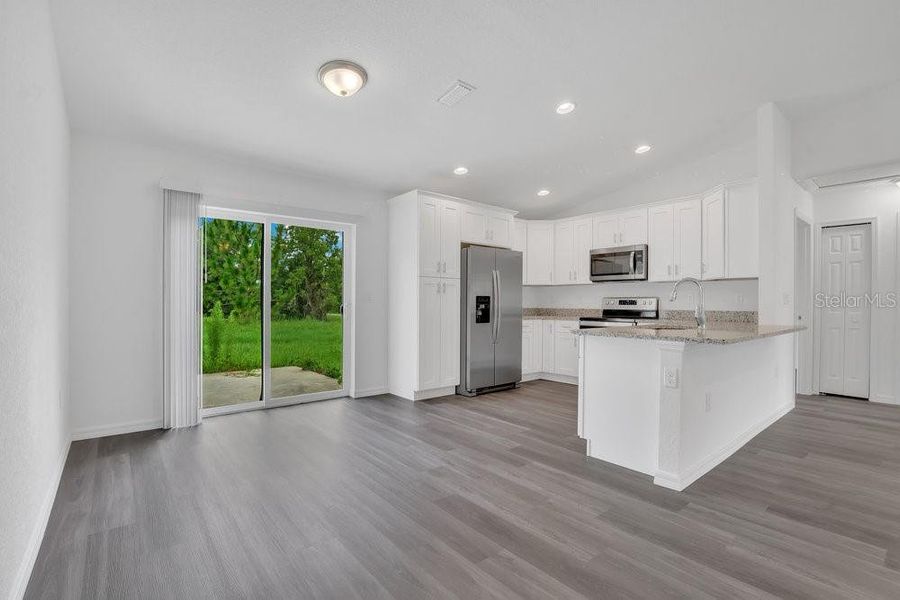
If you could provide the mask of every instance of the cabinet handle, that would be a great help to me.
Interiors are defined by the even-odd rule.
[[[441,260],[437,261],[437,272],[440,273],[441,271]]]
[[[443,261],[442,264],[442,272],[445,273],[446,273],[446,261]]]
[[[668,265],[667,266],[667,274],[670,276],[672,276],[672,265],[670,264]]]
[[[679,265],[677,264],[676,263],[674,268],[675,272],[675,276],[678,276],[679,272]]]

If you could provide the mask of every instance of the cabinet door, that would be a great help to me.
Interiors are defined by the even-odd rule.
[[[419,339],[418,357],[419,361],[418,370],[419,390],[425,390],[440,386],[441,338],[441,327],[442,329],[440,287],[442,280],[438,278],[427,278],[421,277],[419,291],[419,317],[418,321]]]
[[[675,261],[674,248],[674,209],[672,205],[656,206],[649,209],[649,239],[648,243],[649,263],[648,280],[653,281],[671,281],[674,277],[674,265]]]
[[[702,217],[701,221],[702,237],[702,255],[701,272],[704,279],[719,279],[725,277],[725,198],[724,189],[720,188],[704,196],[702,200]]]
[[[536,372],[535,365],[535,358],[533,354],[534,350],[534,339],[535,321],[531,320],[523,320],[522,325],[522,373],[525,374]]]
[[[647,209],[637,209],[632,211],[628,211],[620,214],[618,226],[619,232],[620,245],[635,245],[648,243],[648,213]]]
[[[441,252],[440,201],[434,198],[424,197],[420,200],[419,209],[419,229],[418,233],[419,239],[419,272],[420,276],[435,277],[440,276],[442,264]]]
[[[583,219],[574,222],[573,226],[574,230],[573,271],[575,276],[573,280],[577,283],[591,283],[590,278],[590,252],[592,248],[592,223],[591,219]]]
[[[541,352],[542,372],[549,373],[556,373],[556,368],[555,343],[556,339],[555,334],[555,321],[549,320],[541,320],[542,329]]]
[[[461,235],[462,241],[473,243],[482,244],[486,242],[487,216],[484,210],[474,207],[463,205],[463,211]]]
[[[455,278],[460,278],[460,256],[461,252],[460,229],[460,205],[452,201],[442,200],[440,206],[440,237],[442,268],[440,277]]]
[[[759,217],[758,192],[756,182],[726,186],[726,217],[727,221],[726,234],[726,278],[755,278],[759,276],[758,262],[759,258]]]
[[[619,219],[616,214],[593,217],[592,249],[608,248],[620,245],[618,241],[619,223]]]
[[[460,372],[460,312],[461,308],[460,289],[460,284],[458,280],[449,278],[441,280],[439,293],[440,309],[440,386],[454,386],[459,384]]]
[[[555,223],[554,240],[553,263],[553,284],[573,284],[575,279],[573,266],[574,250],[574,223],[568,221]]]
[[[678,202],[674,207],[675,211],[675,231],[674,235],[675,245],[675,278],[692,277],[701,278],[702,236],[702,220],[701,199]]]
[[[553,265],[553,246],[554,228],[552,223],[542,222],[528,222],[527,227],[527,275],[526,280],[529,285],[548,285],[552,283]]]
[[[563,321],[557,321],[555,329],[555,358],[556,374],[577,377],[578,373],[578,361],[577,336],[573,333],[578,327],[577,322]]]
[[[523,267],[522,280],[524,285],[528,285],[527,272],[527,253],[526,249],[527,241],[527,223],[524,221],[516,219],[514,223],[512,243],[512,249],[521,252],[523,255],[522,263]]]
[[[508,215],[487,214],[487,242],[491,245],[510,249],[512,237],[511,229],[512,221]]]

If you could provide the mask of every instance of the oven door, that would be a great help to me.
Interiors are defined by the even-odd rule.
[[[591,250],[591,281],[647,280],[647,245],[636,245],[612,248]]]

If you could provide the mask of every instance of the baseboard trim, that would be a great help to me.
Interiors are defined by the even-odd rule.
[[[560,375],[541,372],[535,373],[523,374],[522,379],[523,382],[538,380],[544,380],[574,385],[578,385],[578,378],[573,376]]]
[[[694,482],[724,461],[753,438],[791,411],[795,405],[793,401],[781,407],[764,419],[751,427],[727,445],[680,474],[659,470],[654,477],[654,484],[677,491],[682,491]]]
[[[91,428],[87,428],[74,431],[72,435],[72,440],[76,441],[137,432],[163,428],[163,423],[161,419],[155,419],[151,420],[136,421]]]
[[[873,402],[883,404],[896,405],[900,404],[895,396],[891,395],[883,394],[878,394],[873,397],[869,398]]]
[[[389,393],[388,387],[378,387],[366,389],[356,390],[351,394],[351,398],[361,398],[385,394]]]
[[[66,444],[58,463],[53,479],[40,508],[37,522],[34,527],[21,563],[17,573],[9,596],[10,600],[19,600],[24,597],[37,558],[39,553],[61,480],[71,444],[71,438]]]

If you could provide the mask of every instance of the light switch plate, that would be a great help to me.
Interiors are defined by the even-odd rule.
[[[678,388],[678,369],[674,367],[664,367],[663,375],[664,379],[664,383],[665,387],[672,388]]]

